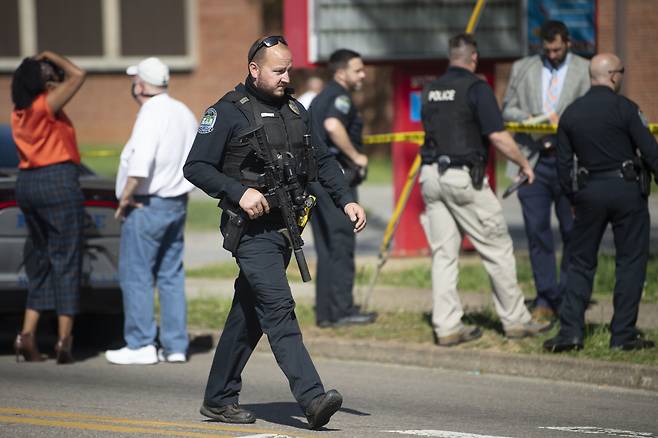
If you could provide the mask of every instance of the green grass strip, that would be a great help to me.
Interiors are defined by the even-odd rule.
[[[384,341],[398,341],[431,346],[433,342],[433,337],[429,314],[404,311],[381,313],[375,323],[370,325],[323,329],[315,328],[313,306],[297,304],[295,312],[305,334],[311,336],[316,335],[352,339]],[[557,327],[540,337],[517,340],[507,340],[502,333],[502,327],[493,309],[467,313],[464,322],[479,325],[483,330],[485,335],[480,339],[455,348],[487,350],[508,353],[520,353],[532,355],[549,354],[542,351],[542,343],[557,333]],[[658,366],[658,353],[657,349],[631,352],[611,351],[608,346],[610,333],[607,325],[594,324],[587,326],[584,351],[564,353],[570,357]],[[217,330],[222,328],[231,306],[230,300],[217,298],[196,298],[188,301],[188,323],[190,327]],[[645,333],[650,338],[658,341],[658,329]]]

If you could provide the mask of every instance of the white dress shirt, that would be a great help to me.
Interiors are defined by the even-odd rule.
[[[166,92],[151,98],[143,104],[139,111],[130,137],[121,154],[115,189],[117,198],[120,198],[129,176],[144,178],[135,191],[135,195],[153,195],[163,197],[174,197],[182,195],[192,190],[195,187],[184,178],[182,169],[196,135],[198,124],[194,115],[183,103],[172,98]]]
[[[548,60],[544,59],[542,69],[542,100],[543,108],[546,108],[549,83],[553,71],[557,71],[557,80],[556,91],[557,101],[554,103],[557,105],[564,83],[568,69],[568,67],[571,57],[571,53],[568,53],[563,63],[556,68],[553,67]]]
[[[319,94],[313,91],[309,90],[304,93],[297,99],[299,103],[301,103],[307,111],[309,109],[313,99]]]

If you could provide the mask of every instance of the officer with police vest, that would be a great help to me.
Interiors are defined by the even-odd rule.
[[[524,298],[517,282],[513,248],[499,201],[491,190],[484,175],[487,158],[486,138],[509,159],[518,164],[531,183],[535,174],[509,133],[505,131],[501,114],[491,88],[474,73],[478,60],[476,40],[469,34],[461,34],[449,39],[450,66],[445,74],[425,87],[422,94],[422,120],[425,132],[425,145],[421,148],[422,164],[419,180],[426,207],[421,219],[432,253],[433,306],[432,321],[438,345],[450,346],[476,339],[482,335],[478,327],[464,326],[461,320],[463,311],[457,291],[458,257],[463,233],[467,234],[481,256],[493,287],[495,308],[508,338],[519,338],[535,335],[550,328],[550,323],[533,321],[524,303]]]
[[[582,349],[585,327],[584,315],[591,296],[593,280],[596,270],[599,244],[607,225],[611,223],[614,236],[616,263],[614,297],[614,314],[610,326],[610,349],[633,350],[655,347],[655,342],[644,338],[635,326],[646,273],[649,251],[650,220],[647,201],[650,183],[649,171],[658,174],[658,144],[648,128],[646,120],[635,103],[619,94],[624,72],[622,61],[614,54],[600,54],[593,58],[590,65],[591,89],[567,108],[560,120],[558,131],[558,172],[562,189],[569,196],[575,211],[575,222],[572,234],[573,251],[570,263],[565,297],[560,309],[560,333],[544,343],[544,349],[554,352]],[[574,154],[577,160],[577,169],[574,173]]]
[[[342,396],[335,390],[326,391],[304,345],[294,309],[295,305],[286,276],[286,268],[291,258],[291,249],[287,239],[281,231],[285,226],[278,208],[271,209],[262,191],[244,184],[241,178],[249,170],[259,172],[264,164],[258,156],[253,145],[255,127],[263,126],[269,144],[279,153],[300,160],[307,155],[302,137],[309,132],[308,116],[303,107],[290,96],[289,73],[292,66],[291,52],[282,36],[271,36],[255,41],[248,53],[248,76],[244,85],[240,84],[206,111],[184,168],[186,178],[211,196],[220,199],[223,210],[221,228],[225,238],[231,219],[226,211],[235,212],[246,220],[246,226],[233,253],[240,270],[235,286],[234,300],[216,350],[200,413],[217,421],[233,423],[253,423],[256,416],[238,405],[242,371],[263,333],[267,335],[270,345],[280,367],[288,379],[293,394],[307,418],[311,428],[320,428],[342,405]],[[326,146],[314,137],[319,181],[352,222],[357,233],[365,227],[366,219],[364,210],[354,200],[335,160],[327,151]],[[303,187],[309,182],[297,172],[299,184]]]
[[[315,312],[317,325],[321,327],[340,326],[373,323],[376,315],[372,313],[359,313],[354,305],[353,294],[355,271],[355,263],[354,259],[356,240],[352,225],[348,219],[334,204],[325,190],[313,183],[312,188],[317,197],[317,204],[311,219],[314,241],[317,253],[316,300]],[[313,129],[317,131],[343,168],[347,182],[351,188],[353,196],[357,199],[357,187],[362,181],[368,160],[362,149],[362,134],[363,122],[352,100],[352,93],[361,89],[365,75],[364,63],[358,53],[348,49],[339,49],[331,54],[328,66],[333,75],[333,79],[313,101],[310,110],[310,117],[313,125]]]

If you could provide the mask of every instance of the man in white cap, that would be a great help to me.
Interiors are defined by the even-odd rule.
[[[120,285],[122,289],[125,319],[124,338],[127,345],[123,349],[106,351],[106,359],[113,364],[154,364],[160,361],[184,363],[187,359],[188,337],[186,326],[186,305],[184,289],[183,238],[188,192],[194,188],[183,176],[182,168],[195,137],[197,129],[196,118],[186,105],[168,96],[169,68],[157,58],[150,57],[127,69],[127,74],[132,77],[132,95],[141,107],[130,138],[122,151],[116,183],[116,195],[120,202],[114,217],[122,222],[119,262]],[[157,284],[161,309],[159,342],[162,348],[158,351],[155,346],[157,329],[154,314],[154,288]]]

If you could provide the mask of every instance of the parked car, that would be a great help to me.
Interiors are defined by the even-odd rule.
[[[81,314],[122,314],[122,302],[118,279],[118,262],[120,231],[120,224],[113,217],[117,202],[114,191],[114,181],[98,175],[82,164],[80,181],[85,199],[85,235],[81,297]],[[15,313],[24,311],[27,288],[26,268],[34,259],[27,228],[24,217],[15,200],[15,186],[18,169],[18,157],[9,126],[0,125],[0,249],[0,313]]]

